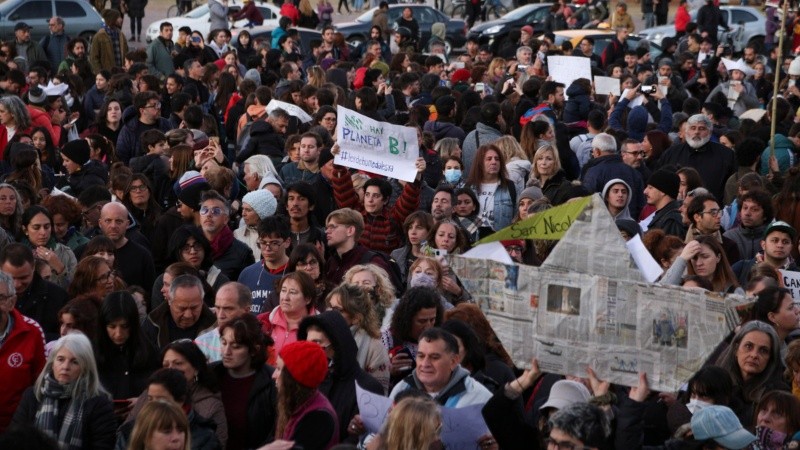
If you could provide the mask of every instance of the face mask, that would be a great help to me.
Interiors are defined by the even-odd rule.
[[[713,405],[714,404],[700,400],[696,398],[692,398],[686,406],[690,413],[694,415],[700,410]]]
[[[445,176],[446,181],[451,184],[455,184],[456,183],[460,180],[462,175],[462,171],[458,169],[446,169],[444,174]]]
[[[435,279],[430,275],[423,273],[418,273],[412,275],[410,282],[410,287],[426,287],[435,288],[436,286]]]

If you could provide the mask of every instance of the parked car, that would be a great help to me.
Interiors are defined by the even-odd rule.
[[[588,29],[584,30],[563,30],[555,32],[555,39],[554,44],[559,47],[565,41],[570,41],[574,48],[579,48],[579,44],[582,39],[586,37],[591,37],[594,41],[593,53],[600,56],[611,41],[615,37],[616,33],[612,30],[598,29]],[[641,46],[649,46],[651,60],[655,60],[662,53],[662,49],[660,45],[636,35],[629,35],[626,41],[626,46],[630,49],[635,49]]]
[[[476,37],[481,45],[489,45],[496,51],[512,29],[518,29],[526,25],[532,26],[534,30],[534,36],[543,33],[545,28],[545,20],[547,19],[552,3],[535,3],[521,6],[511,11],[499,19],[485,22],[474,26],[469,32],[469,37]],[[579,24],[588,23],[589,19],[589,15],[587,10],[583,10],[577,18]],[[573,11],[578,11],[582,5],[576,4],[569,5]]]
[[[202,33],[203,36],[207,36],[210,31],[210,14],[208,4],[204,4],[180,16],[156,21],[147,28],[145,39],[149,43],[158,37],[161,22],[170,22],[173,26],[173,41],[177,41],[179,28],[187,26],[193,30]],[[256,5],[259,9],[264,19],[263,25],[277,27],[280,16],[280,8],[276,6],[271,2],[263,1],[257,1]],[[243,28],[247,23],[247,19],[242,19],[233,24],[238,28]],[[231,11],[238,11],[240,7],[231,7]]]
[[[723,18],[730,28],[730,33],[721,29],[718,37],[721,42],[726,42],[731,36],[734,52],[741,52],[748,43],[758,44],[759,48],[763,48],[765,33],[766,18],[759,9],[747,6],[719,6]],[[643,38],[660,44],[665,37],[675,37],[674,23],[642,30],[638,35]],[[691,10],[690,15],[692,21],[696,21],[697,10]]]
[[[424,48],[431,36],[431,28],[434,23],[440,22],[446,25],[445,47],[448,53],[454,49],[463,47],[466,42],[467,29],[465,21],[451,18],[443,13],[427,5],[411,4],[398,4],[389,6],[388,21],[393,28],[397,28],[397,20],[401,17],[403,9],[408,8],[412,9],[414,17],[419,24],[420,32],[419,47]],[[372,26],[372,17],[377,8],[372,8],[358,17],[352,22],[334,24],[337,31],[342,33],[347,41],[357,47],[369,40],[370,30]]]
[[[103,27],[104,23],[100,15],[88,1],[84,0],[7,0],[0,3],[0,36],[5,40],[14,40],[14,26],[19,22],[24,22],[31,26],[31,39],[38,41],[49,33],[48,23],[50,18],[57,15],[65,19],[65,33],[72,37],[81,37],[90,41],[98,30]]]

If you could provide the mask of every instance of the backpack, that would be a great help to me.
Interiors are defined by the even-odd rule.
[[[384,253],[379,251],[367,250],[362,256],[360,264],[369,264],[372,259],[377,255],[382,260],[388,269],[387,272],[396,292],[395,293],[398,298],[404,293],[406,287],[399,267],[396,261]]]
[[[235,150],[237,154],[246,147],[250,140],[250,134],[252,126],[254,120],[252,116],[245,112],[246,122],[241,131],[237,137],[236,142],[236,146]]]

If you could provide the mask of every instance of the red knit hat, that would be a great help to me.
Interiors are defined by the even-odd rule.
[[[364,86],[365,78],[368,68],[365,67],[357,68],[354,80],[353,85],[355,89],[359,89]]]
[[[452,74],[450,79],[453,84],[456,84],[460,82],[469,82],[471,77],[470,71],[462,68],[457,70]]]
[[[300,385],[314,389],[318,387],[324,380],[327,375],[328,367],[328,362],[324,351],[320,345],[316,343],[307,341],[298,341],[285,345],[278,354],[284,362],[284,368]]]

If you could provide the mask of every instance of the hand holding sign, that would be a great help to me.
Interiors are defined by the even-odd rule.
[[[392,402],[389,398],[374,394],[363,389],[356,383],[356,392],[360,418],[364,428],[371,433],[378,433],[382,425],[386,419],[391,408]]]

